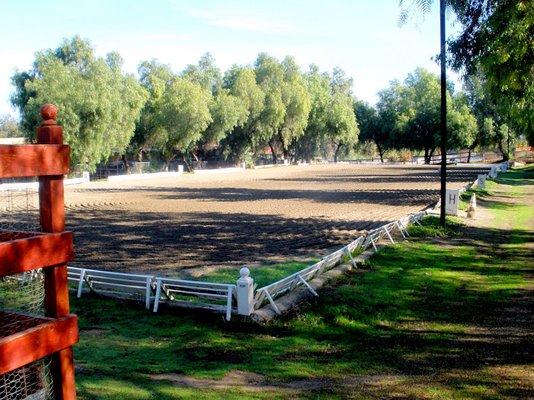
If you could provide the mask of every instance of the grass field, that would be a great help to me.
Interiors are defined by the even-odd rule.
[[[534,168],[503,174],[481,194],[477,220],[465,222],[454,220],[446,231],[436,226],[435,220],[427,219],[423,228],[412,228],[412,239],[384,249],[374,256],[365,268],[346,277],[334,287],[320,291],[320,298],[304,307],[296,314],[264,326],[222,322],[222,317],[178,310],[156,315],[110,300],[85,297],[80,301],[73,299],[73,307],[80,317],[81,339],[75,350],[78,390],[80,399],[179,399],[372,398],[485,399],[528,398],[534,395],[532,358],[532,288],[534,223]]]
[[[259,284],[268,283],[312,263],[316,259],[352,241],[361,230],[373,228],[424,208],[437,200],[439,185],[437,166],[367,165],[328,165],[294,166],[244,171],[223,175],[196,176],[191,174],[176,178],[163,178],[120,183],[95,182],[84,186],[68,188],[66,194],[69,228],[75,232],[76,258],[70,266],[147,273],[191,279],[205,279],[234,282],[242,265],[247,265]],[[451,167],[450,186],[460,187],[488,168],[474,166]]]

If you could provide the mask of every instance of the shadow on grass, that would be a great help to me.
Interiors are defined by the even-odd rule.
[[[533,238],[530,232],[519,232],[520,242],[509,242],[509,231],[477,229],[455,226],[450,228],[456,236],[446,243],[438,237],[430,243],[413,238],[408,242],[386,248],[371,259],[364,272],[346,277],[338,286],[322,291],[320,297],[296,314],[263,326],[236,323],[224,324],[221,316],[180,310],[154,315],[109,301],[88,298],[72,302],[80,316],[81,340],[76,349],[76,358],[81,370],[82,398],[91,398],[93,391],[82,387],[106,380],[139,387],[135,398],[171,398],[171,390],[188,390],[188,385],[150,379],[149,374],[176,374],[189,377],[218,379],[235,370],[262,375],[273,386],[300,379],[319,384],[308,390],[298,387],[302,398],[341,398],[358,393],[377,397],[388,396],[393,388],[404,397],[418,397],[413,385],[401,384],[415,376],[429,377],[424,390],[430,391],[437,386],[446,396],[470,398],[501,398],[506,395],[529,396],[520,379],[494,377],[489,371],[513,365],[527,365],[533,361],[531,331],[533,303],[526,278],[533,254],[523,246]],[[356,377],[363,376],[403,376],[403,382],[366,384]],[[221,398],[222,391],[205,389],[202,393],[206,398]],[[486,242],[486,247],[478,247],[479,241]],[[230,390],[237,397],[246,396]]]
[[[319,258],[312,258],[314,259],[302,260],[294,260],[281,263],[277,263],[263,264],[257,267],[251,268],[251,276],[258,287],[261,287],[277,281],[289,275],[305,268],[319,261]],[[239,276],[235,267],[228,268],[218,268],[199,277],[200,280],[215,282],[234,282]]]

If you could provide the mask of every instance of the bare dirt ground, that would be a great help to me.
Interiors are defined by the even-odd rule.
[[[367,230],[410,213],[420,210],[437,201],[439,185],[439,168],[434,166],[356,165],[331,165],[291,166],[202,176],[187,174],[181,177],[132,181],[121,183],[94,182],[80,186],[66,188],[66,198],[68,229],[75,231],[76,260],[69,265],[81,267],[136,272],[149,272],[172,276],[188,276],[196,269],[208,267],[250,265],[308,258],[324,254],[330,249],[345,244],[362,230]],[[450,167],[449,181],[451,187],[459,188],[484,170],[483,166]]]

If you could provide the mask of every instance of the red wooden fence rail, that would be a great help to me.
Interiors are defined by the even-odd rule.
[[[69,313],[68,283],[66,262],[72,257],[72,234],[65,231],[65,219],[63,177],[68,171],[69,161],[69,148],[63,144],[62,129],[56,122],[57,108],[50,104],[41,107],[42,124],[37,130],[37,145],[10,146],[4,145],[0,146],[0,178],[38,176],[41,232],[36,233],[20,232],[2,233],[0,247],[0,277],[43,267],[45,279],[45,313],[47,318],[35,318],[35,326],[20,332],[1,332],[0,337],[0,375],[49,355],[52,357],[52,370],[55,398],[59,400],[72,400],[76,398],[72,346],[78,339],[77,318]]]

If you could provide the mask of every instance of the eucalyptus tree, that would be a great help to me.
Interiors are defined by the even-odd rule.
[[[209,108],[210,94],[199,85],[181,77],[174,77],[167,87],[163,95],[157,118],[160,126],[165,135],[163,151],[167,166],[177,155],[181,155],[187,164],[186,154],[192,150],[212,121]]]
[[[384,155],[387,150],[393,147],[393,144],[391,138],[393,130],[394,124],[388,124],[388,120],[385,115],[380,115],[376,108],[363,101],[354,101],[354,110],[360,131],[359,138],[360,142],[373,142],[377,149],[381,162],[384,162]]]
[[[31,70],[15,73],[12,79],[15,86],[12,102],[20,111],[22,128],[29,138],[33,138],[35,128],[39,122],[39,109],[43,103],[54,103],[59,107],[58,121],[64,128],[64,141],[71,146],[71,160],[72,164],[85,163],[89,169],[94,170],[97,164],[106,160],[114,153],[123,154],[127,147],[134,133],[135,126],[147,96],[145,91],[133,76],[123,73],[121,69],[122,61],[116,52],[105,58],[97,57],[90,43],[77,36],[66,40],[56,49],[37,52]]]
[[[275,58],[265,53],[260,53],[255,61],[254,66],[257,83],[264,93],[264,104],[261,112],[255,122],[255,128],[252,132],[251,140],[253,148],[257,148],[266,144],[270,146],[275,164],[277,160],[277,150],[275,144],[277,134],[282,127],[286,113],[282,90],[284,85],[284,71],[279,61]]]
[[[129,147],[129,153],[134,156],[141,162],[143,153],[150,150],[154,150],[162,152],[165,147],[168,136],[161,118],[161,110],[163,106],[164,96],[167,89],[175,77],[170,67],[155,60],[143,61],[138,68],[139,79],[141,84],[148,93],[148,98],[141,112],[141,115],[136,127],[135,132]]]
[[[16,137],[20,137],[24,135],[20,128],[18,121],[12,116],[8,114],[3,114],[5,115],[0,115],[0,137],[5,138]]]
[[[257,83],[254,69],[248,67],[233,65],[225,74],[223,80],[223,87],[231,95],[239,100],[239,107],[241,111],[236,126],[221,142],[222,151],[225,158],[230,159],[236,162],[243,162],[252,150],[253,140],[257,127],[257,122],[264,108],[265,94]]]
[[[277,136],[282,148],[283,154],[286,160],[290,158],[290,147],[294,146],[299,138],[303,135],[308,122],[308,118],[311,107],[311,103],[310,96],[306,87],[303,75],[293,57],[286,57],[281,64],[283,70],[282,95],[282,99],[285,109],[284,119],[278,129]]]
[[[331,100],[332,94],[330,83],[330,77],[325,73],[321,73],[317,65],[312,64],[304,77],[307,92],[310,99],[310,109],[307,120],[307,123],[303,133],[297,140],[297,153],[299,157],[308,162],[318,155],[322,144],[326,139],[327,107]]]
[[[198,143],[198,147],[202,150],[206,151],[217,147],[224,138],[230,132],[241,122],[246,118],[247,111],[241,99],[231,94],[229,90],[223,87],[223,77],[221,72],[210,53],[206,53],[200,59],[197,65],[190,65],[183,71],[182,76],[186,79],[201,86],[209,95],[209,109],[211,118],[211,122],[203,133],[201,138]],[[198,159],[195,150],[192,155]]]
[[[353,108],[351,97],[341,91],[337,90],[332,93],[330,101],[326,108],[326,134],[328,138],[334,145],[334,161],[337,162],[341,151],[344,147],[347,148],[357,143],[358,139],[359,130]]]

